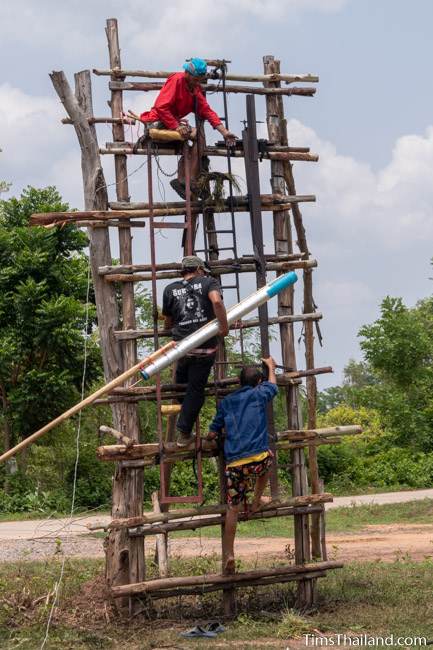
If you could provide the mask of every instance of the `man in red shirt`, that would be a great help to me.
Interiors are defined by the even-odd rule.
[[[206,79],[207,63],[202,59],[194,58],[183,65],[184,71],[170,75],[160,92],[153,107],[140,115],[141,121],[149,125],[153,123],[154,128],[163,128],[177,131],[186,140],[190,135],[191,129],[184,117],[191,113],[196,113],[198,117],[209,122],[224,138],[228,146],[233,146],[237,137],[224,127],[218,115],[211,109],[201,89],[201,85]],[[185,173],[183,157],[179,163],[177,179],[171,182],[172,187],[185,199]],[[193,182],[197,179],[199,172],[199,160],[198,147],[193,147],[191,161],[191,175],[192,189],[196,188]]]

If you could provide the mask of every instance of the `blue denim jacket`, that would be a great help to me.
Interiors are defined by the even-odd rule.
[[[269,450],[269,437],[266,413],[267,405],[276,395],[278,391],[277,386],[265,380],[256,387],[246,386],[225,397],[220,403],[215,416],[209,428],[210,431],[220,433],[225,428],[224,455],[226,462],[231,462]]]

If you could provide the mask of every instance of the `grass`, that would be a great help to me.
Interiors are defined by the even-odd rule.
[[[368,525],[382,525],[394,523],[419,524],[433,523],[433,499],[424,499],[405,503],[376,505],[355,505],[330,509],[326,516],[326,526],[327,532],[356,532]],[[241,537],[293,537],[293,519],[286,517],[263,520],[255,520],[239,523],[237,535]],[[217,525],[195,531],[182,531],[170,534],[176,536],[191,537],[200,535],[204,537],[220,537],[220,529]]]
[[[328,533],[354,533],[360,531],[366,526],[393,524],[428,524],[433,522],[433,499],[424,499],[404,503],[377,505],[354,505],[347,507],[334,508],[328,511],[326,517],[326,527]],[[247,522],[240,522],[237,533],[238,537],[293,537],[293,521],[291,517],[283,517],[264,520],[255,520]],[[199,537],[220,538],[220,526],[212,526],[194,531],[181,531],[170,534],[174,537]],[[21,516],[29,513],[18,513],[14,520],[35,519],[40,517],[27,517]],[[93,533],[97,537],[104,537],[105,533]],[[6,521],[0,515],[0,521]]]
[[[286,585],[238,590],[238,615],[235,621],[226,623],[227,630],[218,640],[186,641],[179,637],[179,632],[199,623],[222,618],[219,593],[155,602],[154,607],[131,619],[123,618],[104,600],[103,562],[92,560],[66,561],[64,584],[52,624],[46,649],[111,649],[146,650],[152,648],[201,648],[220,647],[242,649],[266,647],[285,648],[289,638],[300,637],[299,648],[303,642],[302,635],[307,633],[356,635],[360,634],[433,637],[433,603],[431,597],[433,561],[414,562],[407,559],[389,563],[357,563],[329,573],[327,577],[318,581],[318,607],[316,611],[301,615],[294,610],[294,586]],[[32,650],[41,647],[51,603],[53,585],[59,576],[60,564],[56,559],[50,561],[0,565],[0,647],[5,650]],[[215,571],[218,561],[217,557],[192,560],[173,560],[172,573],[188,574]],[[154,567],[148,566],[150,574],[154,576]]]
[[[33,511],[29,512],[25,511],[26,512],[4,513],[0,513],[0,522],[34,520],[46,520],[50,518],[56,519],[59,518],[67,518],[70,516],[70,512],[59,512]],[[87,510],[82,512],[78,511],[75,511],[74,516],[76,518],[80,517],[109,515],[110,511],[106,509],[94,509],[92,510]]]

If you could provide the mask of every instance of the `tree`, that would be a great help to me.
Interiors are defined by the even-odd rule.
[[[361,347],[367,360],[378,380],[377,384],[363,389],[362,400],[380,412],[385,427],[395,435],[395,443],[401,446],[408,446],[425,451],[433,449],[433,439],[431,433],[433,426],[433,298],[428,298],[421,301],[412,309],[406,307],[400,298],[387,298],[382,301],[380,318],[370,325],[363,326],[359,333],[362,338]]]
[[[0,180],[0,194],[3,193],[7,192],[10,189],[11,185],[12,184],[5,182],[7,181]]]
[[[357,361],[351,358],[343,370],[343,386],[354,389],[361,389],[366,386],[375,384],[377,380],[369,364],[364,361]]]
[[[332,386],[318,393],[318,410],[320,414],[324,414],[340,405],[345,404],[357,409],[360,404],[360,394],[365,387],[373,385],[378,381],[368,363],[364,361],[359,362],[351,358],[343,370],[343,381],[341,386]]]
[[[17,198],[0,201],[0,424],[3,434],[3,448],[6,450],[79,400],[82,380],[88,282],[88,260],[84,250],[87,245],[86,235],[72,225],[50,229],[29,226],[30,215],[35,212],[54,211],[65,211],[69,209],[53,186],[40,190],[29,187]],[[94,338],[90,337],[87,346],[86,386],[92,383],[101,373],[99,349]],[[95,323],[95,307],[90,303],[88,329],[89,335]],[[90,299],[93,303],[93,295],[91,291]]]

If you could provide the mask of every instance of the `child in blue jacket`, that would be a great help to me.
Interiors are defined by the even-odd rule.
[[[215,416],[209,428],[208,439],[214,439],[225,430],[224,448],[225,472],[228,508],[225,520],[224,547],[228,550],[224,569],[226,573],[231,573],[235,570],[234,551],[234,541],[239,511],[242,501],[246,502],[248,493],[254,491],[251,512],[256,512],[264,502],[263,493],[269,477],[270,468],[273,460],[269,447],[269,434],[267,424],[267,405],[277,394],[274,358],[270,357],[262,361],[267,365],[269,372],[269,380],[264,380],[262,373],[257,367],[244,367],[240,374],[241,388],[224,398],[220,403]]]

